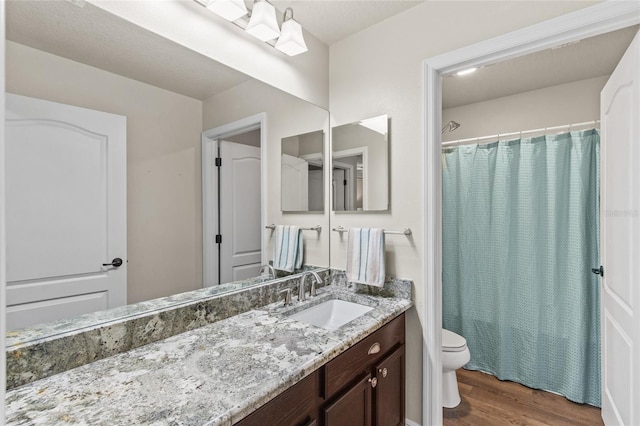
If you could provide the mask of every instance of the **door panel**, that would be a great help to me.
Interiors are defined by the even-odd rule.
[[[253,270],[258,271],[261,263],[261,171],[260,148],[226,141],[220,141],[220,155],[222,159],[220,190],[220,199],[221,214],[220,232],[222,236],[220,268],[221,283],[235,281],[236,277]],[[257,272],[251,276],[259,275]]]
[[[324,426],[371,426],[371,392],[372,386],[370,382],[371,378],[369,374],[352,387],[344,394],[323,410],[324,414]]]
[[[282,192],[281,197],[282,203],[281,205],[282,211],[309,211],[309,198],[308,193],[309,189],[308,178],[309,166],[306,160],[286,154],[282,154],[281,165],[281,184]]]
[[[375,418],[375,424],[378,426],[399,426],[404,425],[405,385],[404,379],[405,375],[404,369],[405,367],[405,346],[403,345],[376,366],[375,373],[377,380],[377,385],[374,390]]]
[[[111,308],[126,304],[126,262],[119,268],[102,267],[116,257],[126,259],[126,118],[116,115],[7,93],[6,147],[7,297],[7,325],[11,329],[93,311],[97,308]],[[98,298],[84,295],[101,294]]]
[[[611,76],[601,93],[601,261],[605,271],[602,280],[601,312],[602,332],[602,418],[607,425],[622,424],[628,425],[640,423],[640,407],[636,402],[640,396],[640,370],[637,366],[640,342],[640,321],[639,314],[640,292],[638,288],[640,281],[640,172],[640,85],[640,37],[638,33]]]

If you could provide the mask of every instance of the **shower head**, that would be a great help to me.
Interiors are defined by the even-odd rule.
[[[455,130],[461,126],[461,124],[454,121],[449,121],[449,122],[445,124],[445,125],[442,129],[442,134],[444,134],[446,130],[447,131],[451,132]]]

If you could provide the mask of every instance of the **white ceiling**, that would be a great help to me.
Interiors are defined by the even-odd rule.
[[[421,4],[425,0],[414,0],[410,1],[404,0],[270,0],[278,10],[283,11],[290,6],[294,12],[294,17],[303,27],[307,31],[326,44],[330,45],[375,24],[414,6]]]
[[[481,68],[472,74],[464,76],[451,76],[443,78],[443,108],[449,108],[506,96],[585,79],[602,76],[610,75],[639,28],[635,26],[583,40],[578,43],[555,49],[550,49]]]
[[[83,7],[78,7],[67,1],[7,1],[6,6],[6,39],[41,50],[194,98],[202,100],[248,80],[248,76],[122,19],[116,17],[88,3],[81,3]]]

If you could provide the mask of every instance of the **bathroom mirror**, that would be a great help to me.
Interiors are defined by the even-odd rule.
[[[89,2],[80,7],[65,1],[23,1],[6,3],[6,90],[10,93],[126,117],[126,253],[122,256],[126,273],[126,303],[139,305],[131,310],[122,307],[123,315],[154,309],[155,304],[143,302],[203,289],[203,265],[201,148],[203,131],[265,112],[268,131],[263,137],[265,154],[261,162],[268,184],[265,194],[260,194],[266,214],[259,218],[263,225],[273,224],[320,225],[324,232],[305,232],[305,265],[328,266],[329,215],[309,217],[310,224],[295,215],[283,217],[280,210],[279,161],[281,138],[314,130],[328,133],[329,112],[111,14]],[[90,312],[100,312],[109,307],[94,289],[81,296],[55,296],[37,301],[29,297],[46,292],[34,289],[33,280],[13,277],[11,265],[8,261],[7,309],[9,323],[14,312],[29,310],[30,304],[44,303],[69,317]],[[67,277],[72,279],[106,274],[99,262],[93,262],[91,271],[70,272]],[[255,228],[265,242],[263,250],[271,250],[272,230],[259,226]],[[225,288],[211,288],[213,294]],[[182,297],[175,297],[176,303],[183,303]],[[9,324],[8,330],[22,327]],[[269,252],[263,260],[272,258]]]
[[[332,128],[332,207],[334,211],[382,211],[389,209],[388,115],[382,115]]]
[[[321,130],[288,137],[281,139],[281,208],[283,212],[317,212],[322,213],[324,209],[324,156],[323,158],[325,132]]]

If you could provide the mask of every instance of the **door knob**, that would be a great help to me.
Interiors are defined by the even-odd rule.
[[[377,378],[373,377],[374,378],[369,378],[368,381],[371,385],[372,388],[375,388],[377,386],[377,382],[378,382]]]
[[[123,260],[120,258],[114,258],[111,263],[102,264],[102,266],[108,266],[119,267],[123,264]]]

